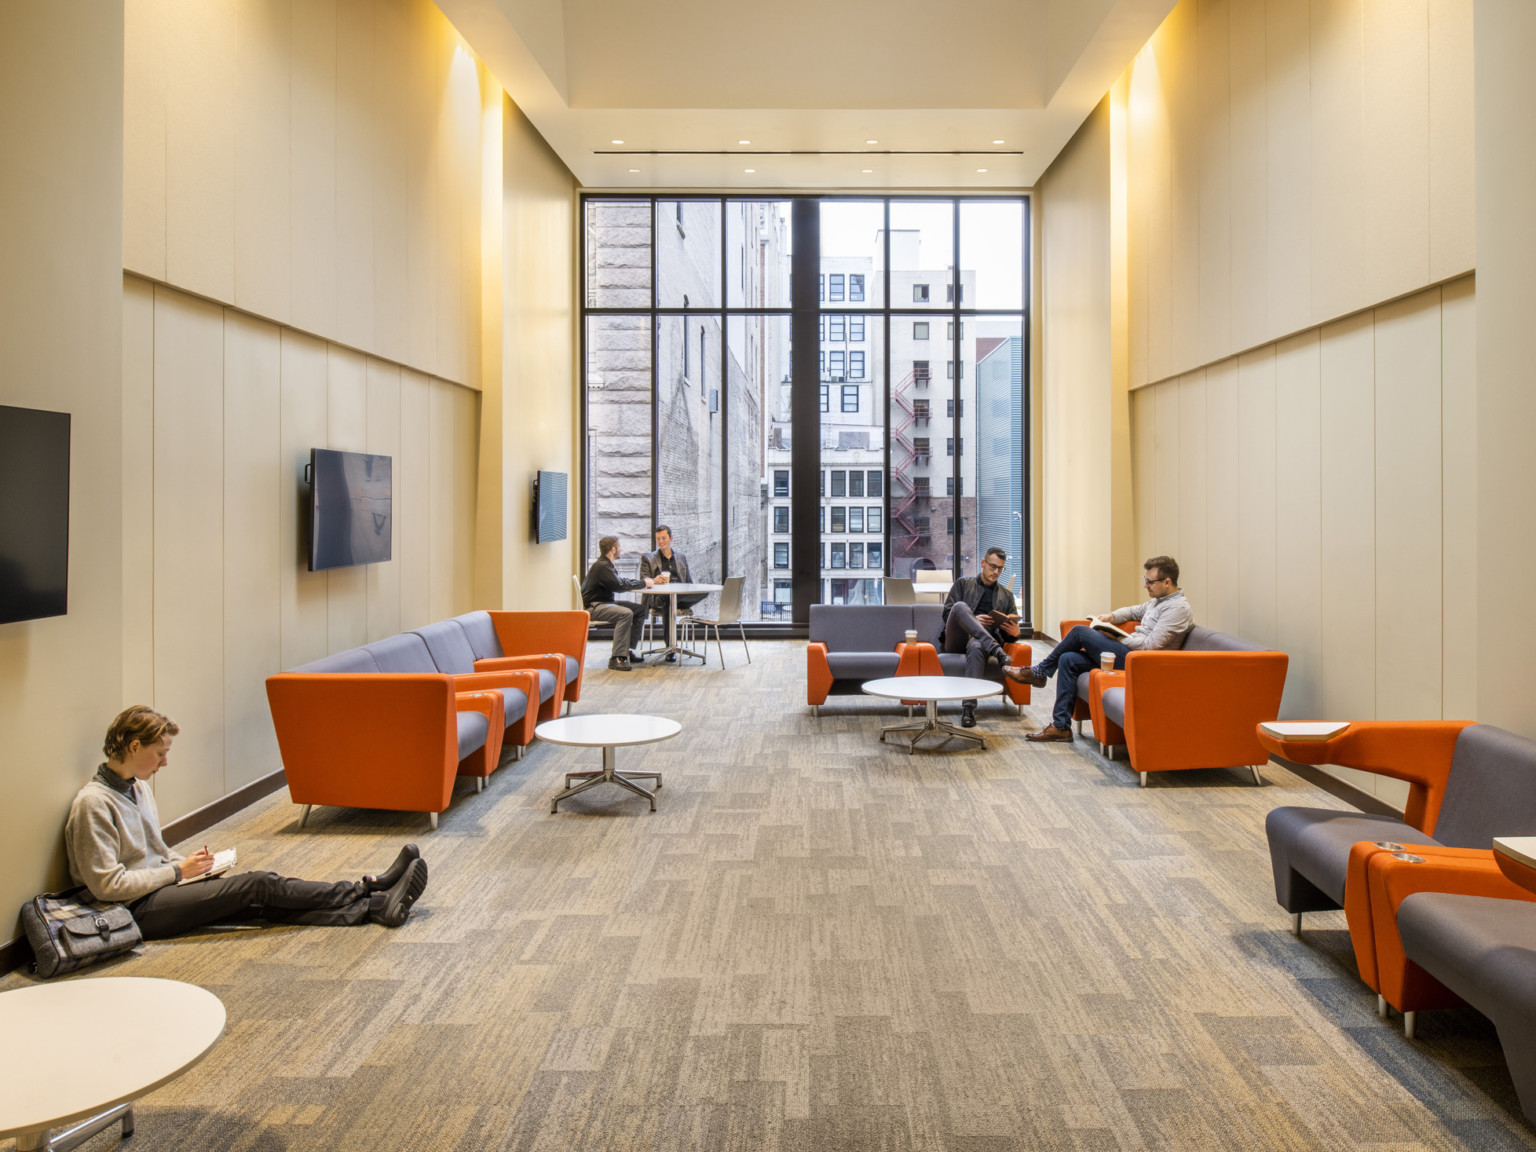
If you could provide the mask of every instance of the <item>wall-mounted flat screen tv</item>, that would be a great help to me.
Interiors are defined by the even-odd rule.
[[[392,558],[392,458],[388,456],[316,448],[311,452],[311,531],[309,569],[315,571],[387,561]]]
[[[0,405],[0,624],[67,614],[70,441],[71,418],[69,414]]]
[[[540,470],[536,475],[534,490],[534,512],[535,542],[542,543],[567,539],[567,473]]]

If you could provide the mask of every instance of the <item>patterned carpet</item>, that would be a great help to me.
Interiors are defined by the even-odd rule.
[[[142,1103],[134,1146],[164,1150],[395,1149],[829,1150],[1194,1149],[1533,1149],[1536,1133],[1522,1121],[1491,1025],[1471,1011],[1422,1013],[1418,1043],[1374,1016],[1374,997],[1356,980],[1341,913],[1315,916],[1299,942],[1274,901],[1261,822],[1271,806],[1339,803],[1274,765],[1261,789],[1235,771],[1174,773],[1147,788],[1083,744],[1030,747],[1022,735],[1044,719],[1043,692],[1022,719],[996,701],[981,705],[988,748],[906,753],[875,741],[900,708],[857,697],[835,698],[813,719],[805,705],[803,644],[754,643],[752,665],[728,642],[728,666],[606,671],[606,643],[592,646],[581,712],[654,712],[684,723],[675,741],[619,753],[619,765],[664,772],[657,813],[618,789],[596,788],[549,815],[563,772],[597,766],[597,752],[543,745],[496,773],[482,795],[464,787],[435,834],[413,815],[323,809],[303,832],[282,792],[198,839],[239,848],[241,865],[327,879],[384,867],[402,840],[417,839],[431,865],[431,885],[407,927],[229,929],[158,944],[93,976],[160,976],[195,982],[220,995],[229,1010],[229,1031],[205,1062]],[[84,1147],[110,1148],[111,1131]]]

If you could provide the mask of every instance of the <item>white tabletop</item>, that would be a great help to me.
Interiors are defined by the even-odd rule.
[[[904,676],[873,680],[863,684],[862,689],[866,694],[902,700],[941,701],[972,699],[1000,694],[1004,687],[996,681],[947,676]]]
[[[1536,869],[1536,837],[1501,837],[1493,839],[1493,846],[1495,850],[1528,867]]]
[[[0,1137],[68,1124],[141,1097],[172,1080],[202,1059],[224,1032],[226,1013],[218,997],[200,987],[172,980],[136,977],[97,977],[36,986],[0,993],[0,1036],[7,1038],[0,1050]]]
[[[1299,742],[1326,741],[1343,732],[1349,727],[1349,722],[1277,721],[1261,722],[1261,731],[1275,739]]]
[[[630,714],[586,714],[554,719],[538,725],[535,730],[537,736],[550,743],[582,747],[612,747],[637,745],[665,740],[675,736],[681,731],[681,723],[664,717]]]
[[[655,595],[672,596],[694,594],[707,594],[723,590],[723,585],[703,583],[691,583],[669,582],[664,584],[654,584],[650,587],[635,590],[644,595]]]

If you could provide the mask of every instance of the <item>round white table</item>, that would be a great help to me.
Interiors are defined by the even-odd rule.
[[[1003,693],[1003,686],[995,681],[949,676],[905,676],[873,680],[862,684],[862,691],[873,696],[907,701],[916,700],[925,702],[926,715],[923,721],[882,727],[880,740],[884,743],[890,733],[914,733],[907,745],[909,756],[920,740],[931,734],[941,734],[944,738],[957,737],[984,745],[984,738],[981,734],[954,726],[937,717],[937,704],[942,701],[961,701],[993,696]]]
[[[120,1119],[124,1137],[133,1134],[133,1101],[177,1078],[201,1060],[223,1034],[227,1013],[218,997],[199,987],[177,981],[137,977],[97,977],[28,987],[0,993],[0,1035],[8,1040],[0,1049],[0,1138],[16,1137],[18,1152],[70,1149]],[[50,1129],[73,1124],[72,1128],[50,1137]]]
[[[724,590],[721,584],[669,582],[654,584],[648,588],[639,591],[642,596],[664,596],[673,600],[667,615],[667,636],[666,647],[657,654],[663,657],[679,654],[706,660],[703,654],[678,647],[677,642],[677,629],[678,615],[676,598],[681,595],[706,595]]]
[[[654,793],[634,783],[635,779],[654,779],[656,791],[663,787],[660,773],[645,772],[622,774],[615,769],[617,747],[647,744],[672,738],[682,730],[677,721],[662,717],[631,714],[589,714],[556,719],[537,725],[536,735],[549,743],[580,747],[601,747],[603,751],[603,766],[601,770],[566,773],[566,788],[552,799],[551,812],[556,814],[559,802],[601,783],[614,783],[648,799],[652,813],[656,810]],[[573,786],[572,780],[582,781]]]

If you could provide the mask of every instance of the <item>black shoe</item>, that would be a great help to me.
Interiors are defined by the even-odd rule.
[[[628,658],[631,664],[642,664],[645,658],[643,654],[632,649],[629,653]]]
[[[633,667],[629,659],[625,658],[611,658],[608,664],[608,669],[616,671],[627,672],[633,671]]]
[[[975,701],[967,700],[962,703],[961,726],[964,728],[974,728],[977,724],[975,712],[976,705]]]
[[[412,861],[419,858],[420,854],[416,844],[410,843],[402,848],[396,859],[386,871],[375,876],[365,876],[362,881],[369,893],[387,890],[399,881]]]
[[[1000,646],[992,651],[988,657],[989,661],[995,662],[1000,672],[1008,667],[1010,662],[1009,654]]]
[[[676,653],[668,653],[665,658],[665,661],[669,663],[675,663],[677,659]]]
[[[369,913],[370,920],[374,923],[393,928],[403,925],[409,916],[412,907],[427,886],[428,870],[425,860],[418,858],[409,863],[400,879],[387,891],[374,894]]]

